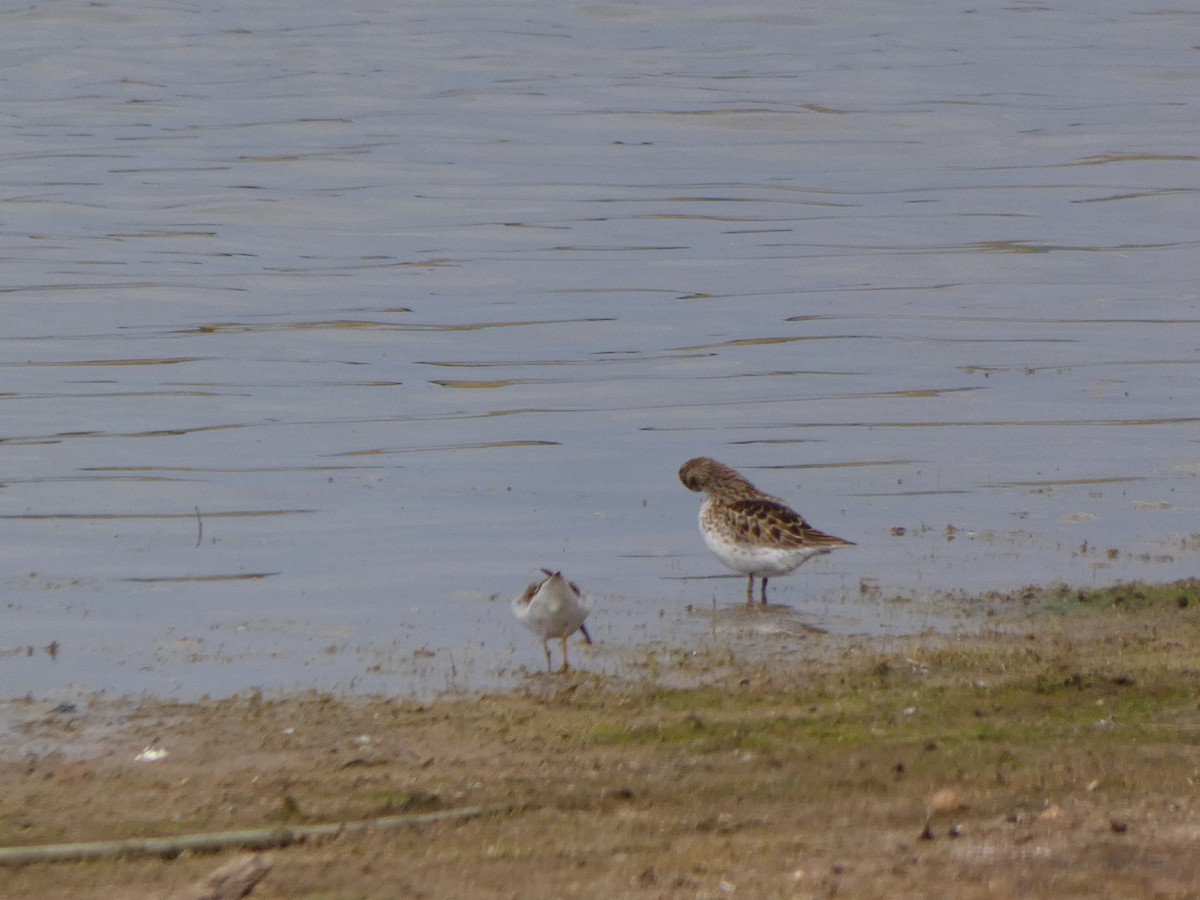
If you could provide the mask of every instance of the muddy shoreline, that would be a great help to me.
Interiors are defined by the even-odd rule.
[[[268,698],[254,693],[198,703],[93,696],[80,705],[9,701],[4,710],[26,749],[0,761],[0,822],[6,847],[181,836],[238,829],[281,829],[485,807],[488,814],[311,839],[272,852],[273,867],[253,897],[818,897],[925,897],[955,882],[957,897],[1190,896],[1199,890],[1200,674],[1200,586],[1193,582],[1125,586],[1093,592],[1056,588],[988,599],[1002,613],[980,634],[878,639],[811,637],[821,648],[800,658],[780,640],[758,655],[653,653],[653,664],[631,659],[629,676],[531,676],[517,690],[434,700],[301,694]],[[3,897],[165,897],[232,858],[229,851],[0,868]]]

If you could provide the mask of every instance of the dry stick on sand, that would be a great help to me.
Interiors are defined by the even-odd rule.
[[[186,835],[172,838],[135,839],[97,842],[0,848],[0,866],[19,866],[36,863],[152,856],[173,857],[185,851],[211,852],[234,848],[256,850],[284,847],[312,838],[331,837],[374,829],[398,828],[451,820],[469,819],[485,815],[515,812],[520,808],[511,804],[497,804],[488,806],[465,807],[429,813],[383,817],[369,820],[279,828],[268,828]]]

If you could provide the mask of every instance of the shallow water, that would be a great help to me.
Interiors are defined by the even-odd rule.
[[[4,261],[0,347],[0,675],[4,696],[49,695],[71,686],[185,697],[261,687],[416,692],[499,686],[542,664],[541,647],[510,618],[507,602],[544,566],[562,569],[595,596],[595,651],[574,654],[586,668],[617,670],[623,647],[754,641],[775,627],[873,633],[976,626],[971,611],[929,600],[939,592],[1197,574],[1200,338],[1195,13],[1145,2],[1099,13],[1080,0],[969,11],[944,2],[852,2],[813,12],[776,0],[747,4],[352,4],[209,9],[134,1],[119,7],[54,3],[0,13],[0,75],[7,99],[0,148],[0,248]],[[818,527],[859,543],[771,583],[778,609],[747,623],[740,578],[725,577],[694,531],[698,499],[676,482],[678,464],[699,453],[718,457],[797,506]]]

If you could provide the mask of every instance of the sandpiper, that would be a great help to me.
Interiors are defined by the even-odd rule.
[[[548,642],[551,637],[561,639],[563,661],[559,672],[566,672],[569,668],[567,656],[567,638],[577,630],[581,632],[587,643],[592,644],[592,640],[584,624],[591,609],[591,600],[583,595],[576,584],[563,577],[561,573],[542,569],[546,577],[529,585],[522,594],[512,600],[512,609],[518,620],[542,639],[548,671],[553,671],[551,655]]]
[[[697,457],[685,462],[678,472],[681,482],[690,490],[707,494],[699,513],[700,531],[708,547],[724,565],[748,577],[746,601],[748,606],[753,606],[754,577],[761,577],[761,604],[767,604],[767,578],[790,573],[811,557],[840,547],[853,546],[853,542],[824,533],[812,527],[796,512],[778,498],[762,492],[732,468],[708,457]]]

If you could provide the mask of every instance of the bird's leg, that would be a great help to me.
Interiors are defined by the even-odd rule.
[[[752,608],[754,604],[753,596],[754,580],[754,576],[749,574],[748,579],[746,599],[747,606]]]
[[[551,655],[548,645],[548,641],[543,638],[543,647],[547,663],[547,671],[552,673],[553,669]]]
[[[568,631],[564,629],[561,640],[563,659],[562,667],[559,671],[562,673],[566,673],[569,669],[567,654],[567,645]]]
[[[765,606],[767,603],[767,584],[768,578],[763,575],[761,582],[761,604]]]

